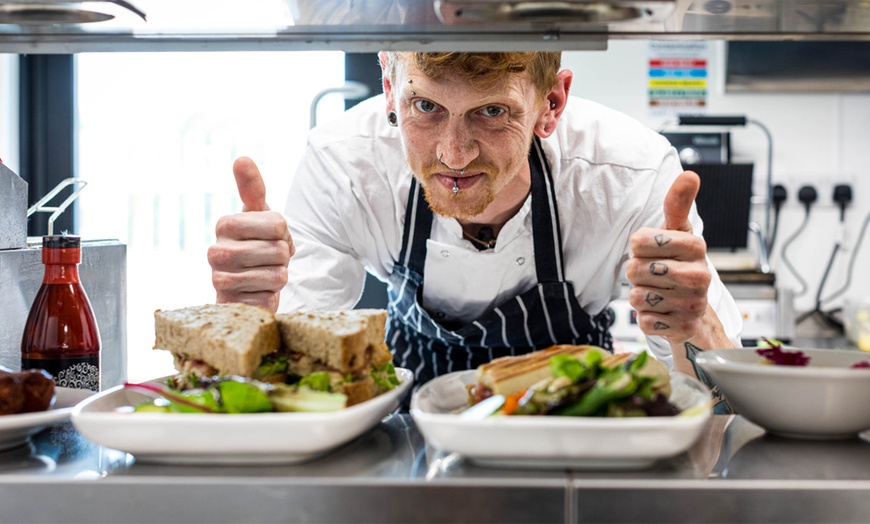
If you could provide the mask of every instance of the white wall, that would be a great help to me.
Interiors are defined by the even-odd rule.
[[[17,93],[18,83],[18,55],[10,54],[0,54],[0,159],[12,170],[19,174],[18,127],[18,97]]]
[[[725,42],[710,42],[708,115],[745,115],[764,124],[773,135],[774,151],[772,166],[773,184],[782,184],[788,189],[788,199],[783,208],[772,257],[772,266],[779,286],[801,291],[800,283],[783,264],[780,249],[804,219],[803,205],[796,199],[799,187],[813,183],[820,197],[812,209],[806,230],[789,246],[787,257],[808,286],[796,299],[795,306],[798,312],[813,308],[818,286],[838,235],[842,234],[846,241],[837,258],[823,293],[823,298],[846,284],[846,270],[863,222],[870,211],[870,177],[865,173],[870,166],[870,94],[736,94],[724,92]],[[629,114],[657,130],[667,123],[667,118],[651,116],[647,106],[647,75],[648,41],[610,41],[608,51],[564,53],[563,66],[576,74],[572,95],[592,99]],[[731,129],[732,159],[755,162],[755,195],[765,197],[767,145],[763,132],[756,126]],[[870,297],[870,276],[866,270],[870,257],[870,239],[864,238],[846,297]],[[833,186],[840,183],[850,183],[853,188],[853,204],[846,213],[845,232],[839,227],[839,211],[832,202]],[[752,219],[764,226],[764,204],[754,204]],[[826,305],[825,310],[841,304],[842,298]]]

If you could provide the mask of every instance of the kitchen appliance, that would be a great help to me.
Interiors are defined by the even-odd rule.
[[[41,258],[42,237],[27,237],[20,232],[26,230],[26,207],[27,183],[4,165],[0,164],[0,204],[0,240],[11,236],[6,232],[14,231],[15,242],[5,242],[0,250],[0,296],[4,297],[0,319],[0,365],[13,370],[20,369],[21,354],[20,350],[21,340],[28,313],[43,279],[44,269]],[[82,240],[82,262],[79,267],[80,278],[86,289],[97,320],[102,341],[102,367],[101,390],[121,384],[126,380],[127,372],[126,293],[127,287],[126,246],[118,240]],[[12,191],[7,192],[4,188],[15,188],[15,198],[11,198]]]
[[[699,175],[701,184],[696,200],[697,210],[704,223],[704,236],[708,249],[725,249],[732,250],[746,248],[748,244],[753,174],[753,163],[744,164],[701,163],[688,167]]]
[[[777,339],[788,343],[795,337],[795,316],[793,291],[789,289],[780,289],[765,283],[726,283],[726,287],[731,294],[743,319],[743,328],[741,339],[744,346],[754,346],[761,337]],[[628,302],[629,285],[622,286],[620,297],[609,304],[615,314],[615,321],[611,329],[612,335],[623,344],[632,347],[644,341],[645,335],[638,326],[635,311]]]
[[[661,132],[677,150],[683,166],[703,163],[718,164],[730,163],[730,132],[725,132]]]

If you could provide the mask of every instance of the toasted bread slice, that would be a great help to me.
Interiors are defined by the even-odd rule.
[[[282,342],[286,350],[310,357],[313,361],[321,363],[330,369],[342,373],[356,374],[369,367],[375,349],[384,343],[386,318],[386,311],[377,309],[360,309],[344,311],[314,311],[276,315],[280,328]]]
[[[518,356],[500,357],[478,367],[476,376],[479,384],[491,390],[493,394],[509,395],[526,389],[537,382],[550,376],[549,359],[557,354],[566,354],[578,356],[590,351],[597,351],[607,354],[604,350],[594,346],[556,345],[549,348]]]
[[[278,326],[273,313],[263,308],[241,303],[227,303],[196,306],[173,310],[158,310],[154,312],[155,326],[155,348],[169,351],[178,357],[177,361],[188,359],[203,361],[215,369],[219,375],[235,375],[250,377],[260,364],[263,357],[278,350],[280,346],[280,336]]]
[[[347,406],[351,406],[369,400],[374,396],[375,390],[375,385],[371,376],[365,376],[352,382],[345,383],[340,387],[338,392],[345,394],[347,397]]]

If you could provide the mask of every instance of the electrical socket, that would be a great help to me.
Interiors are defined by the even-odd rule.
[[[784,204],[788,199],[788,192],[786,186],[778,183],[773,185],[771,195],[771,201],[774,206]]]
[[[812,204],[812,208],[816,210],[840,210],[840,204],[833,199],[834,191],[837,186],[844,185],[848,185],[854,189],[854,184],[851,176],[839,174],[837,175],[805,174],[790,176],[787,182],[780,182],[787,188],[788,200],[783,204],[787,206],[797,206],[803,208],[804,204],[797,198],[799,192],[802,187],[809,186],[813,187],[816,191],[818,196],[817,200]]]
[[[853,202],[853,192],[850,184],[839,184],[834,186],[832,197],[832,199],[836,205],[840,208],[840,220],[842,223],[845,219],[845,214],[846,208]]]
[[[805,209],[809,210],[812,206],[818,199],[818,192],[814,185],[807,185],[801,186],[798,192],[798,201],[801,202]]]

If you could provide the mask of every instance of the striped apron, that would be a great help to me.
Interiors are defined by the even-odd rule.
[[[610,307],[592,318],[579,305],[571,282],[565,281],[561,239],[553,179],[537,137],[530,151],[533,240],[538,284],[517,296],[502,303],[468,325],[446,327],[431,317],[422,304],[424,267],[426,258],[426,244],[431,231],[433,215],[416,180],[412,181],[404,227],[402,250],[390,277],[388,311],[387,340],[393,352],[395,366],[413,370],[416,388],[440,374],[474,368],[497,357],[517,355],[558,344],[593,344],[612,351],[612,338],[609,331],[615,317]]]

